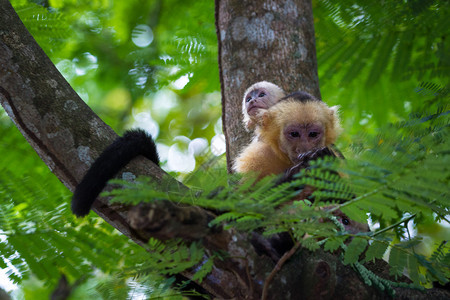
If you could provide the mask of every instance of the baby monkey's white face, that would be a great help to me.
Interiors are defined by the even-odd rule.
[[[266,81],[262,81],[254,84],[245,91],[243,100],[242,105],[243,121],[246,129],[251,130],[255,129],[255,127],[258,127],[258,122],[262,114],[268,109],[275,104],[282,98],[285,96],[284,92],[281,88],[274,84]]]
[[[255,88],[246,94],[245,99],[245,106],[248,116],[256,116],[261,109],[266,110],[277,102],[276,96],[271,93],[272,92],[265,88]]]

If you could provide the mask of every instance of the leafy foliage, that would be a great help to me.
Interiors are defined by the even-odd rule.
[[[88,104],[95,111],[116,130],[121,131],[138,123],[144,113],[156,129],[149,128],[156,137],[160,133],[160,142],[171,146],[178,135],[192,139],[202,137],[209,141],[216,133],[215,126],[221,115],[220,98],[217,92],[220,88],[218,72],[217,51],[217,42],[214,19],[214,2],[208,1],[189,2],[176,0],[166,1],[145,1],[134,0],[125,2],[109,1],[48,1],[48,10],[25,0],[14,0],[12,2],[23,22],[71,85]],[[152,42],[147,47],[139,47],[132,36],[139,33],[139,25],[149,26],[153,36]],[[186,85],[178,86],[174,84],[180,79],[189,80]],[[139,126],[151,126],[146,123]]]
[[[139,111],[152,110],[152,116],[159,124],[165,139],[170,124],[171,131],[180,127],[195,128],[192,132],[186,129],[179,133],[188,137],[201,135],[210,139],[213,133],[210,126],[206,132],[196,128],[215,123],[221,114],[218,105],[203,107],[202,113],[195,114],[199,93],[204,100],[205,94],[219,90],[217,59],[217,42],[214,23],[214,3],[210,1],[187,2],[178,0],[162,1],[147,1],[144,6],[141,1],[114,2],[108,1],[48,1],[48,10],[23,0],[12,1],[26,25],[80,95],[112,126],[119,129],[130,125],[129,117],[133,109]],[[381,124],[407,117],[408,113],[422,109],[443,98],[435,98],[424,103],[420,93],[422,84],[439,86],[448,91],[448,75],[449,65],[448,50],[449,32],[448,19],[449,1],[395,1],[369,2],[360,0],[341,2],[325,0],[313,0],[319,75],[323,97],[328,103],[341,105],[350,135],[344,137],[349,141],[353,134],[362,129],[373,132]],[[156,97],[155,92],[167,86],[180,97],[168,116],[157,116],[162,113],[151,106]],[[132,40],[135,27],[140,24],[146,24],[152,28],[154,40],[148,47],[140,48]],[[172,84],[184,76],[190,81],[181,89],[175,89]],[[190,118],[185,117],[191,111]],[[178,124],[180,118],[184,124]]]
[[[19,16],[24,24],[27,24],[29,31],[42,33],[36,36],[37,40],[41,47],[50,51],[53,52],[57,49],[61,49],[63,43],[67,36],[70,29],[69,23],[64,18],[63,14],[52,12],[38,4],[31,3],[27,1],[18,1],[13,2],[16,12]]]
[[[443,258],[448,256],[449,248],[442,244],[431,258],[415,251],[422,242],[420,236],[413,237],[403,230],[412,219],[417,223],[424,219],[433,218],[448,221],[448,192],[450,134],[448,113],[442,111],[430,116],[416,116],[407,121],[387,128],[373,138],[372,147],[354,154],[356,158],[341,163],[327,159],[316,161],[310,169],[302,170],[297,179],[288,183],[273,186],[274,177],[267,177],[258,182],[215,172],[211,169],[191,175],[192,180],[204,188],[203,192],[195,192],[195,185],[192,193],[168,193],[148,178],[140,178],[134,183],[119,181],[128,188],[113,191],[108,195],[114,195],[116,200],[132,203],[162,199],[197,205],[220,212],[218,217],[211,224],[220,224],[246,231],[263,230],[266,235],[282,232],[289,232],[295,241],[312,250],[323,244],[326,250],[335,251],[340,248],[344,251],[343,262],[352,265],[369,277],[371,282],[377,281],[382,288],[391,289],[390,283],[377,279],[361,266],[360,262],[383,258],[389,249],[390,274],[396,276],[402,275],[405,269],[416,285],[425,284],[426,280],[448,283],[448,262]],[[348,232],[331,213],[340,209],[354,222],[366,223],[368,212],[372,221],[382,225],[378,231],[353,233]],[[306,186],[313,186],[315,191],[309,201],[299,201],[291,200]],[[427,280],[419,271],[419,266],[426,270]],[[349,237],[353,237],[348,245],[343,244]],[[336,171],[346,175],[337,177]],[[330,219],[328,223],[321,220]]]
[[[214,3],[211,1],[199,1],[191,2],[172,0],[170,1],[164,1],[164,5],[167,9],[161,9],[161,18],[165,23],[161,22],[158,29],[163,33],[166,38],[161,42],[161,52],[166,55],[165,64],[165,70],[177,70],[174,72],[161,72],[161,84],[167,84],[183,75],[189,75],[190,79],[188,83],[183,90],[188,93],[195,89],[201,88],[204,92],[212,92],[220,89],[217,57],[218,53],[214,14]],[[177,7],[176,10],[169,8]]]
[[[0,150],[5,159],[0,163],[0,184],[2,188],[0,195],[0,267],[7,270],[8,277],[17,284],[27,280],[36,279],[45,282],[47,286],[54,286],[63,273],[72,282],[81,278],[86,285],[88,279],[98,275],[95,273],[116,274],[107,280],[101,280],[99,287],[91,286],[101,294],[106,290],[101,286],[112,284],[117,287],[108,292],[117,291],[116,297],[122,293],[133,293],[133,288],[127,284],[127,278],[152,274],[153,281],[164,278],[157,274],[176,274],[199,263],[203,259],[204,251],[193,243],[188,247],[179,241],[164,244],[153,239],[145,250],[115,230],[100,218],[92,216],[80,222],[72,214],[69,206],[70,194],[67,190],[42,163],[34,167],[36,155],[28,145],[18,142],[22,138],[15,127],[0,127],[0,134],[3,138],[0,145]],[[122,282],[123,289],[117,290],[118,281]],[[166,289],[162,294],[174,294],[174,292]],[[30,174],[39,174],[33,181]],[[14,151],[9,151],[12,145],[17,145]],[[167,257],[167,253],[174,254]],[[153,284],[153,289],[158,288]]]
[[[175,144],[187,152],[186,137],[191,140],[201,137],[210,142],[215,135],[221,134],[220,103],[217,58],[217,42],[214,23],[214,1],[146,1],[145,5],[136,0],[124,2],[104,1],[53,1],[43,2],[49,7],[47,11],[24,0],[14,0],[13,3],[27,26],[73,87],[106,122],[119,132],[130,126],[149,126],[164,150]],[[449,48],[448,1],[394,1],[370,2],[358,0],[344,2],[313,0],[319,77],[323,99],[329,104],[341,106],[346,132],[337,144],[344,150],[354,139],[354,135],[363,130],[374,134],[381,124],[403,120],[413,111],[419,111],[431,105],[445,105],[444,97],[431,97],[425,101],[423,94],[429,91],[423,86],[439,86],[443,92],[448,91]],[[133,41],[136,25],[148,24],[154,34],[153,42],[147,47],[138,47]],[[173,84],[181,79],[190,81],[180,89]],[[144,112],[152,125],[138,123]],[[196,156],[197,165],[203,160]]]
[[[314,1],[314,10],[317,52],[321,90],[324,99],[329,102],[339,104],[343,109],[347,123],[345,128],[352,129],[354,134],[362,129],[373,131],[374,127],[406,117],[410,112],[425,109],[430,102],[425,103],[420,95],[411,93],[414,90],[420,90],[419,83],[424,81],[448,89],[449,59],[448,53],[449,45],[448,39],[450,31],[448,25],[449,1],[408,1],[402,2],[394,1],[370,2],[357,0],[340,2],[324,0]],[[436,98],[431,101],[444,101]]]

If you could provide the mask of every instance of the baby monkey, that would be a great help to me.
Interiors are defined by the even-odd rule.
[[[276,104],[279,100],[285,96],[285,92],[278,86],[270,82],[265,81],[261,81],[256,83],[251,86],[245,91],[244,96],[242,103],[243,123],[244,121],[245,128],[249,131],[257,129],[258,125],[258,121],[263,113],[272,106]]]

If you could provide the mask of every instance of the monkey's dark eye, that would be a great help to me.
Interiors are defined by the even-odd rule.
[[[311,132],[309,133],[309,137],[310,137],[314,138],[318,136],[318,132]]]
[[[262,92],[257,96],[259,97],[263,97],[267,95],[263,92]]]
[[[252,98],[251,97],[247,97],[246,100],[246,102],[249,102]]]
[[[350,223],[350,221],[346,218],[342,218],[342,221],[343,225],[349,225]]]
[[[299,135],[300,137],[299,132],[295,131],[291,132],[290,131],[290,136],[293,137],[299,137]]]

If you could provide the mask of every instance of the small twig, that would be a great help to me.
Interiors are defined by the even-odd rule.
[[[377,193],[378,192],[382,189],[387,187],[387,184],[385,184],[373,190],[355,198],[349,201],[343,202],[345,203],[340,204],[329,210],[329,212],[333,212],[344,207],[356,202],[357,202],[370,196]]]
[[[294,255],[297,250],[300,246],[301,245],[300,241],[298,241],[291,250],[284,254],[277,263],[273,270],[272,271],[266,279],[264,285],[261,300],[265,300],[267,299],[269,286],[272,280],[276,274],[282,267],[287,260]]]
[[[387,231],[398,226],[399,225],[403,223],[407,223],[408,222],[412,219],[416,217],[416,214],[412,214],[414,215],[411,215],[387,227],[373,233],[372,236],[375,236]]]

